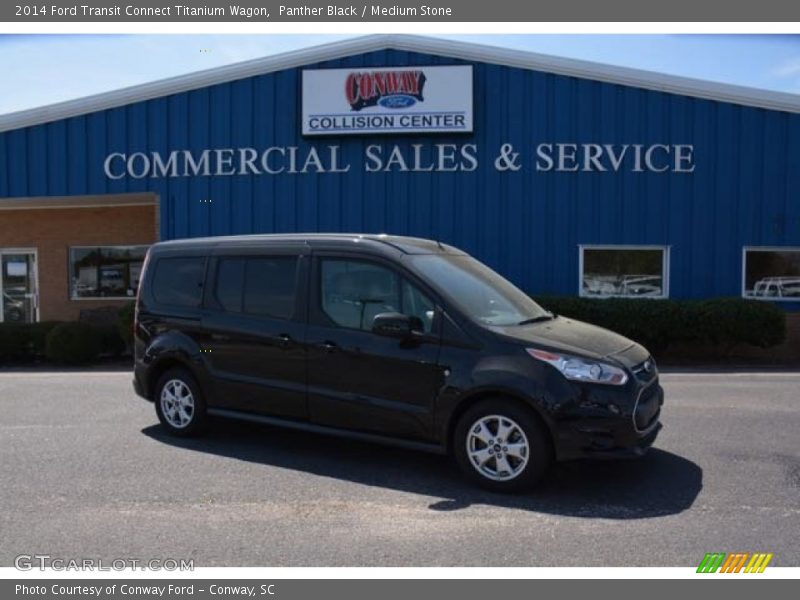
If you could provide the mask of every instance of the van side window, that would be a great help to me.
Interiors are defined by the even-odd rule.
[[[179,258],[161,258],[157,263],[154,274],[152,287],[154,299],[160,304],[187,307],[198,307],[201,302],[206,258],[202,257],[183,257]]]
[[[297,257],[291,257],[248,257],[224,258],[219,260],[214,295],[221,307],[228,312],[241,312],[252,315],[283,319],[290,319],[294,313],[296,298]]]
[[[242,312],[242,301],[244,282],[244,273],[246,260],[242,258],[236,258],[234,259],[223,259],[218,262],[216,282],[215,283],[214,295],[217,301],[224,310],[228,312]]]
[[[371,331],[374,317],[378,314],[388,312],[397,312],[420,317],[427,333],[431,331],[434,313],[434,303],[412,285],[399,277],[397,273],[390,269],[380,265],[363,261],[355,261],[343,259],[321,259],[321,308],[333,322],[342,327]]]
[[[297,257],[283,257],[279,258],[251,258],[247,260],[245,272],[245,282],[243,308],[244,313],[287,319],[293,316],[295,305],[297,261]]]

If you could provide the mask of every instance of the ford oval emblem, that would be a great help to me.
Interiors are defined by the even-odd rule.
[[[394,109],[408,108],[416,103],[416,99],[408,95],[399,94],[384,97],[379,100],[379,104],[385,108]]]

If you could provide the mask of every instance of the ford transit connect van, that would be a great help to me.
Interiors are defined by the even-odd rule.
[[[182,437],[199,433],[213,415],[452,454],[468,478],[494,491],[512,491],[533,487],[553,461],[585,457],[639,456],[652,444],[660,428],[659,417],[663,396],[655,365],[645,348],[615,333],[548,312],[491,269],[456,248],[428,240],[380,235],[301,234],[224,237],[163,242],[153,245],[147,255],[136,302],[134,387],[137,393],[153,403],[165,430]]]

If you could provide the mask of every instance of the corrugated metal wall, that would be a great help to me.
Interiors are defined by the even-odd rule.
[[[577,294],[579,244],[662,244],[671,246],[671,297],[740,295],[743,245],[800,245],[800,115],[750,108],[550,74],[477,63],[474,67],[475,133],[471,135],[377,136],[302,140],[299,133],[300,69],[283,71],[42,125],[0,134],[0,196],[9,197],[154,191],[160,195],[162,238],[254,232],[319,231],[387,232],[435,238],[462,247],[501,271],[525,289],[537,293]],[[315,146],[341,145],[342,161],[353,165],[349,173],[108,180],[102,169],[107,153],[231,147]],[[693,174],[536,172],[533,166],[536,145],[541,142],[694,144],[696,170]],[[409,152],[412,144],[473,143],[478,146],[480,168],[472,173],[365,173],[362,167],[365,146],[373,143],[398,144]],[[306,66],[310,68],[459,64],[463,61],[421,54],[387,50]],[[525,159],[525,168],[516,173],[495,171],[494,160],[503,142],[509,142]]]

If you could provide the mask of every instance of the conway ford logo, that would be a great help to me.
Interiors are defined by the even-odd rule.
[[[347,77],[345,83],[345,92],[347,100],[353,111],[359,111],[364,108],[379,105],[385,108],[394,109],[404,109],[424,100],[423,91],[426,80],[425,74],[420,70],[408,70],[406,71],[375,71],[350,73]]]

